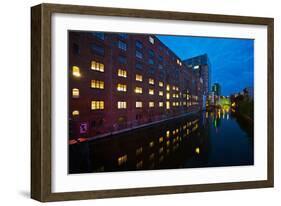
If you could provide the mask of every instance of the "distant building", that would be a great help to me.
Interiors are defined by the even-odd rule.
[[[221,87],[219,83],[214,83],[212,87],[212,92],[214,92],[214,95],[221,96]]]
[[[199,79],[200,77],[203,85],[203,95],[209,95],[209,94],[211,90],[211,64],[210,62],[207,54],[202,54],[204,55],[197,56],[183,61],[185,65],[189,68],[191,68],[196,74],[197,72]]]
[[[243,90],[244,92],[244,94],[245,92],[247,96],[251,99],[255,98],[254,97],[254,88],[252,87],[247,87]]]
[[[176,54],[159,40],[156,36],[152,35],[117,33],[89,32],[80,32],[70,31],[69,36],[69,105],[68,109],[69,115],[69,135],[70,139],[81,137],[91,137],[124,129],[130,127],[136,127],[144,124],[177,116],[186,113],[202,109],[202,93],[206,93],[209,89],[208,83],[209,79],[208,71],[209,67],[206,61],[206,54],[198,59],[203,62],[194,64],[194,68],[188,68]],[[199,67],[198,71],[195,66]]]
[[[192,70],[194,74],[199,81],[196,86],[197,87],[199,91],[198,92],[200,97],[199,101],[202,102],[202,109],[205,109],[208,104],[209,104],[208,100],[211,89],[211,75],[210,77],[211,69],[211,64],[210,62],[207,54],[203,54],[198,56],[187,59],[183,61],[186,67]]]

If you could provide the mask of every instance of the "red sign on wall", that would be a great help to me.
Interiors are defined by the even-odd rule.
[[[84,123],[80,123],[80,127],[79,128],[80,134],[83,134],[88,133],[88,123],[86,122],[82,122]]]

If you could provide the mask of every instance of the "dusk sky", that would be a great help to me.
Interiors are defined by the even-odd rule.
[[[229,95],[240,91],[244,88],[249,86],[253,87],[254,77],[254,40],[242,39],[224,38],[220,38],[177,36],[164,36],[156,35],[160,40],[173,51],[183,60],[203,54],[207,54],[211,63],[212,67],[211,78],[212,84],[217,82],[221,85],[222,95]]]

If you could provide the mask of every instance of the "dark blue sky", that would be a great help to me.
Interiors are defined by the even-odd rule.
[[[196,37],[180,36],[163,36],[157,35],[158,38],[176,54],[183,60],[203,54],[207,53],[212,66],[212,70],[211,75],[212,84],[217,82],[221,84],[222,95],[229,95],[240,91],[244,88],[249,86],[253,87],[254,73],[254,40],[243,39],[223,38]]]

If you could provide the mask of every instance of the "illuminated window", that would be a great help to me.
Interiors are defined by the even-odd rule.
[[[197,69],[199,69],[199,65],[197,65],[192,68],[196,70]]]
[[[153,160],[155,158],[155,154],[153,153],[149,156],[149,160]]]
[[[142,168],[143,164],[143,161],[142,160],[140,161],[136,164],[136,168],[138,169]]]
[[[163,102],[159,102],[159,107],[163,107],[164,103]]]
[[[170,91],[170,86],[168,84],[166,87],[166,91]]]
[[[151,36],[149,36],[149,42],[152,44],[154,44],[154,38]]]
[[[154,146],[154,142],[152,140],[149,144],[150,147],[153,147]]]
[[[127,162],[127,155],[122,155],[124,156],[118,157],[118,161],[117,159],[119,167],[121,165],[122,165]]]
[[[142,82],[143,78],[142,79],[142,75],[138,74],[136,74],[136,81],[138,81]]]
[[[179,91],[179,87],[176,87],[176,91]]]
[[[172,102],[172,106],[176,106],[175,102]]]
[[[104,81],[96,80],[91,80],[91,88],[104,89]]]
[[[154,90],[153,89],[149,89],[149,93],[150,95],[154,95]]]
[[[117,87],[117,91],[126,92],[127,90],[127,85],[123,84],[118,84]]]
[[[79,89],[75,88],[73,88],[72,91],[72,97],[75,98],[79,98]]]
[[[162,146],[160,149],[159,147],[159,154],[163,153],[164,149]]]
[[[171,88],[174,90],[177,88],[174,86]]]
[[[127,102],[125,101],[118,101],[117,104],[118,109],[126,109],[127,107]]]
[[[152,101],[149,102],[149,107],[152,108],[154,107],[154,102]]]
[[[166,109],[170,109],[170,102],[168,100],[166,103]]]
[[[170,131],[168,129],[166,132],[166,137],[169,138],[170,136]]]
[[[103,110],[104,108],[104,101],[91,101],[91,109],[94,110]]]
[[[138,155],[142,153],[143,152],[143,148],[141,147],[140,147],[136,149],[136,155]]]
[[[173,94],[173,98],[177,97],[176,96],[176,94]]]
[[[170,99],[170,93],[166,93],[166,99]]]
[[[159,143],[162,143],[164,139],[165,138],[161,137],[159,139]]]
[[[80,68],[77,66],[73,66],[72,68],[72,72],[73,76],[78,77],[82,76],[81,75],[80,72]]]
[[[141,94],[142,92],[142,87],[136,87],[135,89],[135,93]]]
[[[163,87],[164,83],[161,81],[159,81],[159,87]]]
[[[94,61],[92,61],[91,64],[91,69],[96,71],[103,72],[104,72],[104,64]]]
[[[198,146],[195,150],[196,155],[197,154],[200,154],[200,148]]]
[[[163,91],[159,91],[159,96],[163,96]]]
[[[127,71],[126,70],[118,69],[118,76],[121,77],[127,77]]]
[[[181,66],[182,66],[182,64],[180,60],[178,58],[177,60],[177,64]]]
[[[154,79],[150,78],[149,79],[149,84],[154,85]]]
[[[143,104],[141,101],[137,101],[136,104],[136,108],[142,108]]]
[[[170,145],[170,141],[167,141],[166,144],[168,148]],[[168,149],[167,152],[168,154]]]
[[[72,115],[75,116],[79,115],[79,111],[78,110],[74,110],[73,112],[72,110]]]

